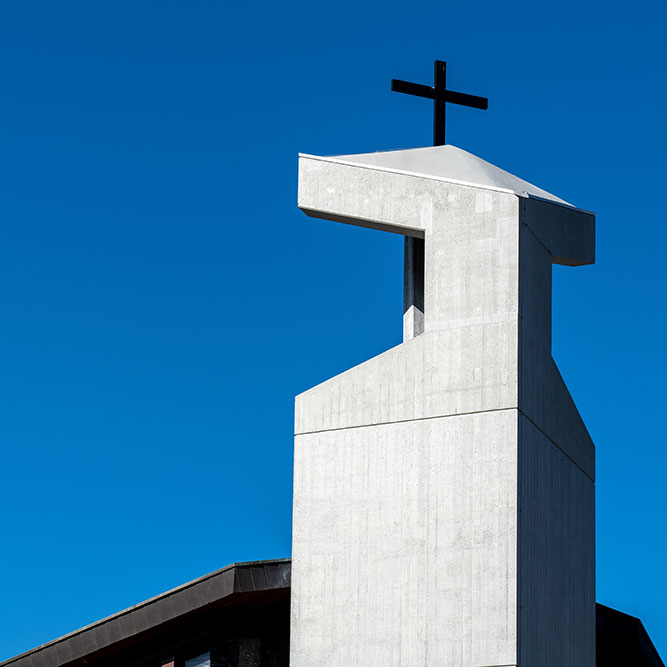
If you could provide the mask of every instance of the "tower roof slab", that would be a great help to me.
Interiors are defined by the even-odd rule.
[[[462,149],[452,145],[419,148],[326,157],[307,155],[301,156],[343,164],[347,164],[377,170],[417,176],[495,190],[512,192],[519,196],[539,198],[565,206],[574,207],[566,201]]]

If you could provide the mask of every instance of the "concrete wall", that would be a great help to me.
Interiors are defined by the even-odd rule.
[[[521,414],[519,421],[519,525],[518,536],[519,590],[518,594],[519,616],[519,664],[528,667],[595,665],[595,502],[593,481],[529,420]]]
[[[517,410],[505,411],[431,419],[299,435],[296,440],[293,569],[293,614],[292,667],[374,665],[512,665],[516,663],[517,587]]]

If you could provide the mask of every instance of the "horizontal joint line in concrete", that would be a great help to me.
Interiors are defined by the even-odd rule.
[[[299,432],[295,432],[294,436],[306,435],[362,428],[372,428],[387,425],[431,420],[479,414],[512,410],[518,410],[517,406],[508,406],[510,407],[465,412],[455,413],[408,419],[389,421],[374,423],[345,426],[337,428],[331,428],[309,431]]]
[[[595,484],[595,480],[542,429],[527,415],[519,408],[515,406],[508,407],[448,414],[417,418],[355,425],[309,431],[295,432],[295,437],[303,435],[311,435],[323,433],[364,428],[373,428],[388,425],[449,418],[487,413],[500,412],[512,410],[516,410],[520,414],[541,433],[569,460],[589,479]],[[492,666],[495,667],[506,667],[504,666]]]
[[[527,415],[519,408],[519,413],[542,434],[546,438],[569,460],[590,480],[595,484],[595,481],[576,461],[561,448],[555,440],[554,440],[543,430]]]

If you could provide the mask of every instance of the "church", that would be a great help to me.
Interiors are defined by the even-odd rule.
[[[595,602],[595,446],[551,355],[551,284],[553,263],[573,267],[595,263],[595,215],[457,147],[444,144],[444,106],[449,102],[486,109],[486,99],[446,90],[444,62],[436,61],[434,87],[393,81],[393,90],[434,100],[434,147],[340,156],[299,155],[298,207],[311,218],[361,226],[405,237],[403,343],[295,397],[293,546],[292,559],[233,564],[2,663],[0,667],[132,667],[555,667],[665,667],[640,620]]]

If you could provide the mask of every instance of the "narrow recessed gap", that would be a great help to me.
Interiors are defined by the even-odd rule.
[[[403,318],[403,338],[404,342],[421,334],[424,330],[424,255],[425,244],[423,239],[406,236],[404,242],[404,295]]]

